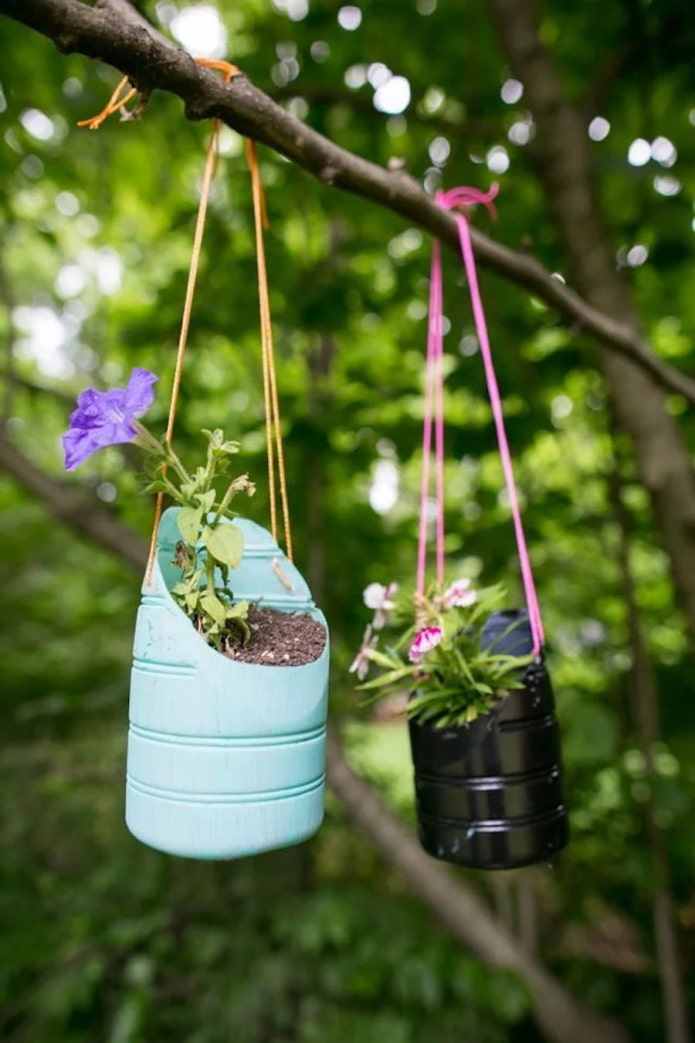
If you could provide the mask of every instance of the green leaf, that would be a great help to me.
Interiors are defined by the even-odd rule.
[[[204,513],[210,512],[214,504],[216,495],[214,490],[211,489],[204,493],[195,493],[195,499],[199,502]]]
[[[182,536],[187,545],[194,547],[198,541],[200,535],[200,531],[203,514],[203,508],[182,507],[177,516],[177,525]]]
[[[247,618],[249,609],[249,603],[246,601],[241,601],[226,607],[226,619],[244,620]]]
[[[365,652],[366,657],[371,661],[384,668],[390,670],[402,668],[404,664],[400,658],[396,656],[391,657],[373,648],[367,648]]]
[[[454,657],[467,683],[471,685],[475,683],[470,669],[464,657],[458,649],[455,646],[453,649]]]
[[[220,429],[216,429],[212,431],[208,429],[203,429],[203,433],[207,436],[211,448],[215,453],[232,454],[239,452],[240,444],[238,441],[227,441],[224,437],[224,432]]]
[[[212,530],[205,536],[205,544],[209,552],[216,560],[233,568],[237,567],[242,557],[244,544],[242,531],[232,524],[223,524]]]
[[[161,492],[170,494],[171,492],[170,486],[168,482],[160,478],[154,478],[145,485],[143,486],[142,491],[148,493],[156,493]]]
[[[409,668],[403,668],[390,671],[370,681],[359,685],[357,690],[364,691],[384,687],[395,684],[407,677],[412,677],[413,670]]]
[[[218,624],[224,624],[227,617],[226,607],[218,597],[210,591],[206,591],[201,595],[200,600],[201,610]]]
[[[251,631],[244,618],[235,618],[231,624],[236,632],[241,635],[242,641],[242,645],[247,645],[251,635]]]

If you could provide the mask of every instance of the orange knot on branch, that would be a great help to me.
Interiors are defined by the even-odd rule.
[[[129,78],[126,76],[120,81],[103,110],[95,116],[85,120],[79,121],[77,125],[81,127],[86,126],[92,130],[98,130],[108,117],[114,113],[124,108],[138,93],[137,88],[129,86]]]
[[[223,73],[223,79],[225,83],[229,83],[234,76],[241,74],[241,70],[235,65],[223,60],[219,60],[200,58],[194,59],[197,65],[204,67],[214,69]]]
[[[116,112],[124,110],[125,106],[139,93],[138,89],[130,85],[130,80],[126,75],[119,83],[102,111],[93,117],[79,121],[77,125],[81,127],[85,126],[92,130],[98,130],[105,121]],[[241,70],[235,65],[226,61],[202,58],[195,58],[194,62],[202,67],[213,69],[222,73],[224,82],[229,83],[233,77],[241,74]]]

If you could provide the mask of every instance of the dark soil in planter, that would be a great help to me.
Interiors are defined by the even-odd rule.
[[[235,635],[226,639],[225,654],[236,661],[263,665],[300,666],[315,661],[323,652],[326,642],[326,631],[324,626],[308,614],[283,612],[272,608],[263,608],[251,606],[247,621],[252,635],[244,647]]]

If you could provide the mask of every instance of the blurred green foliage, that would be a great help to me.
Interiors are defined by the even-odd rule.
[[[139,581],[123,563],[71,533],[7,476],[0,476],[0,703],[3,715],[0,1000],[3,1035],[16,1043],[143,1043],[171,1037],[193,1043],[394,1043],[534,1041],[527,996],[514,977],[490,970],[458,948],[330,803],[326,825],[311,845],[239,864],[202,865],[165,858],[137,845],[122,825],[123,756],[130,646]],[[524,292],[481,273],[547,630],[563,733],[574,840],[561,861],[533,873],[541,957],[569,989],[627,1025],[639,1043],[664,1039],[651,916],[654,879],[642,812],[650,790],[630,708],[631,662],[625,595],[617,557],[621,539],[607,487],[618,459],[632,531],[630,558],[660,697],[662,733],[653,798],[666,838],[688,979],[694,980],[695,679],[663,552],[654,539],[646,498],[623,447],[611,441],[605,388],[589,341]],[[184,121],[179,101],[156,93],[140,122],[110,121],[95,135],[74,124],[99,110],[118,78],[113,70],[56,52],[49,43],[4,20],[0,45],[0,335],[7,434],[46,472],[61,477],[60,434],[79,388],[124,381],[133,364],[148,367],[162,378],[150,426],[164,426],[207,128]],[[414,569],[429,243],[399,218],[319,184],[266,149],[259,150],[271,221],[267,244],[297,558],[331,624],[334,653],[332,712],[348,720],[351,755],[406,817],[412,814],[403,727],[370,723],[345,674],[362,630],[361,590]],[[534,252],[551,271],[564,271],[560,246],[518,128],[532,132],[522,97],[507,105],[499,92],[508,79],[483,6],[438,0],[364,2],[358,28],[342,29],[334,3],[219,1],[231,59],[311,125],[378,163],[397,158],[429,186],[501,182],[496,239]],[[610,234],[656,352],[694,375],[695,300],[683,272],[692,259],[692,22],[686,2],[563,5],[547,3],[542,28],[573,97],[610,122],[610,134],[592,145]],[[250,189],[241,140],[227,130],[213,197],[175,437],[184,459],[197,458],[200,427],[220,427],[243,444],[241,461],[260,487],[248,511],[266,524],[260,359]],[[456,261],[447,257],[447,545],[452,579],[463,565],[519,595],[514,545],[469,308]],[[152,506],[137,492],[132,457],[114,448],[94,458],[76,478],[146,538]],[[372,103],[379,62],[409,81],[412,100],[403,114],[380,114]],[[518,900],[518,876],[476,880],[502,914]],[[636,138],[665,139],[664,162],[629,165],[628,147]],[[673,395],[668,404],[695,448],[693,414]],[[494,148],[507,150],[508,170],[492,172]],[[629,251],[641,243],[649,254],[633,268]],[[601,74],[618,57],[618,75]],[[173,3],[156,9],[171,20]]]

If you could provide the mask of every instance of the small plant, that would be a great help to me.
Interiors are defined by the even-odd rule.
[[[243,551],[243,534],[236,525],[220,523],[237,517],[229,505],[237,494],[253,495],[255,487],[246,474],[233,478],[220,494],[216,487],[220,477],[228,473],[231,457],[239,451],[239,443],[226,440],[221,430],[203,430],[208,442],[205,464],[189,474],[167,439],[158,439],[138,420],[152,405],[157,376],[145,369],[134,368],[126,388],[116,388],[103,392],[90,388],[80,394],[67,431],[63,437],[66,470],[72,471],[99,449],[118,444],[135,443],[147,453],[145,492],[164,492],[181,508],[176,520],[181,538],[177,545],[174,563],[182,569],[182,578],[171,591],[175,600],[210,644],[219,649],[231,637],[244,645],[249,638],[247,619],[249,604],[245,601],[235,603],[226,585],[230,569],[239,565]],[[218,572],[224,586],[215,583]]]
[[[505,590],[499,586],[475,591],[468,579],[462,578],[447,587],[435,586],[424,595],[399,596],[397,585],[370,584],[364,591],[364,603],[376,613],[365,631],[362,645],[350,668],[360,681],[359,690],[369,692],[367,702],[395,693],[410,692],[407,710],[410,717],[437,727],[450,727],[469,723],[479,716],[489,713],[498,701],[512,690],[523,688],[523,670],[534,660],[532,655],[518,656],[498,653],[481,643],[481,629],[491,613],[501,608],[505,599]],[[379,640],[388,630],[394,633],[394,641],[379,648]],[[374,679],[366,680],[372,663],[381,671]]]

